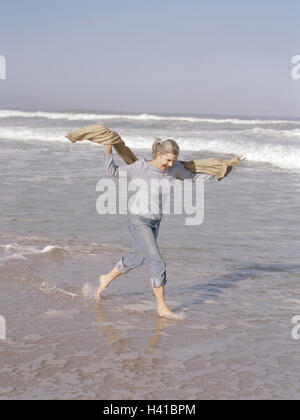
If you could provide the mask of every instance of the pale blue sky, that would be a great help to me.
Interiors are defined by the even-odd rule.
[[[0,28],[0,55],[5,56],[7,64],[7,80],[0,80],[0,109],[80,110],[181,113],[300,117],[300,81],[291,79],[292,57],[300,53],[300,2],[296,0],[281,1],[277,0],[180,0],[59,0],[46,1],[34,0],[7,0],[1,3]]]

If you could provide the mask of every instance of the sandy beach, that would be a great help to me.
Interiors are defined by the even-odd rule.
[[[1,399],[298,399],[299,395],[299,341],[292,338],[292,318],[300,313],[299,284],[299,183],[300,179],[299,150],[300,121],[281,119],[206,117],[191,115],[84,113],[31,113],[1,110],[0,115],[1,169],[0,234],[0,312],[6,319],[6,340],[0,340]],[[131,244],[126,225],[126,215],[98,215],[96,209],[96,183],[105,176],[102,158],[103,148],[88,142],[73,145],[63,136],[72,129],[99,121],[119,132],[138,156],[151,158],[150,145],[156,135],[167,139],[171,134],[181,147],[181,159],[213,157],[227,158],[237,154],[247,154],[247,160],[222,181],[205,186],[205,223],[195,227],[184,225],[184,215],[166,215],[162,221],[158,241],[167,265],[166,297],[170,308],[183,315],[184,320],[174,321],[158,318],[146,264],[114,281],[100,305],[96,298],[99,275],[110,270],[117,261],[128,252]],[[116,163],[124,164],[114,153]]]

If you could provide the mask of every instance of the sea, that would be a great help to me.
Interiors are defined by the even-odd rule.
[[[144,400],[300,399],[300,271],[299,248],[300,199],[300,119],[148,113],[84,111],[56,112],[13,110],[0,110],[0,172],[1,176],[0,203],[0,399]],[[105,293],[101,302],[97,301],[98,276],[108,272],[130,250],[131,240],[125,214],[99,214],[96,205],[99,194],[97,183],[106,176],[103,162],[104,146],[86,141],[72,143],[64,136],[74,129],[93,124],[103,124],[117,132],[138,157],[152,158],[151,147],[155,138],[174,139],[180,146],[180,160],[245,156],[245,160],[221,181],[204,183],[204,218],[201,224],[192,227],[186,224],[184,215],[170,214],[163,216],[157,241],[167,265],[166,303],[174,312],[180,314],[179,321],[158,317],[147,263],[115,279]],[[114,151],[115,163],[126,165]]]

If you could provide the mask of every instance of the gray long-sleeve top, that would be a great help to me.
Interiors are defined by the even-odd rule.
[[[165,197],[164,192],[170,192],[170,189],[166,188],[161,188],[161,192],[158,196],[158,187],[154,192],[153,183],[153,179],[160,181],[167,180],[171,189],[176,178],[185,179],[191,179],[193,182],[198,181],[209,181],[217,179],[216,176],[200,173],[194,173],[186,169],[182,163],[177,160],[172,167],[169,167],[163,171],[155,167],[143,158],[141,158],[132,164],[128,165],[118,166],[114,162],[112,153],[108,155],[104,153],[103,157],[107,175],[116,178],[126,177],[130,180],[140,180],[145,181],[144,186],[149,188],[140,188],[139,194],[134,204],[129,210],[131,213],[140,215],[152,219],[161,219],[162,215],[162,204]],[[137,206],[137,199],[141,205]],[[150,201],[149,198],[149,190],[150,192]]]

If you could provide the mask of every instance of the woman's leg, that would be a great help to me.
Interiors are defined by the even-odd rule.
[[[144,258],[140,251],[135,242],[133,242],[132,248],[126,257],[121,258],[117,263],[115,267],[108,273],[104,275],[100,275],[99,278],[100,287],[98,290],[98,297],[100,300],[104,291],[114,279],[118,277],[122,274],[127,274],[131,270],[143,264]],[[130,227],[129,230],[131,232]]]
[[[140,266],[144,263],[144,258],[134,240],[130,251],[126,256],[122,258],[117,262],[116,267],[124,274],[126,274],[131,270]]]
[[[157,237],[159,229],[159,222],[139,216],[135,218],[131,218],[131,222],[129,226],[133,241],[134,246],[138,249],[140,253],[146,261],[150,270],[150,279],[152,287],[158,287],[163,286],[167,283],[166,276],[166,264],[160,252],[157,242]]]
[[[151,278],[150,278],[154,294],[157,300],[158,306],[157,310],[159,315],[170,319],[179,319],[168,307],[165,301],[164,292],[164,286],[166,283],[166,265],[161,254],[157,242],[157,238],[160,224],[161,223],[141,218],[131,218],[129,224],[129,230],[132,235],[133,243],[131,250],[127,256],[121,259],[113,269],[108,273],[99,277],[100,285],[98,292],[99,300],[102,296],[102,293],[114,279],[124,273],[125,274],[130,270],[143,264],[145,258],[149,266],[151,274]]]
[[[172,319],[179,319],[168,307],[165,300],[164,291],[164,286],[166,283],[166,265],[160,252],[157,242],[157,238],[160,226],[160,222],[138,219],[131,224],[131,230],[134,242],[149,265],[151,276],[150,278],[154,294],[157,300],[158,305],[157,309],[160,316]]]
[[[158,311],[158,315],[166,318],[173,319],[181,319],[169,309],[165,301],[164,292],[164,286],[159,286],[161,287],[153,288],[153,292],[157,300],[158,305],[157,309]]]
[[[116,267],[114,267],[110,272],[104,275],[100,275],[99,278],[100,287],[98,290],[97,294],[99,299],[101,299],[103,291],[106,289],[111,282],[113,280],[122,274],[122,272]]]

